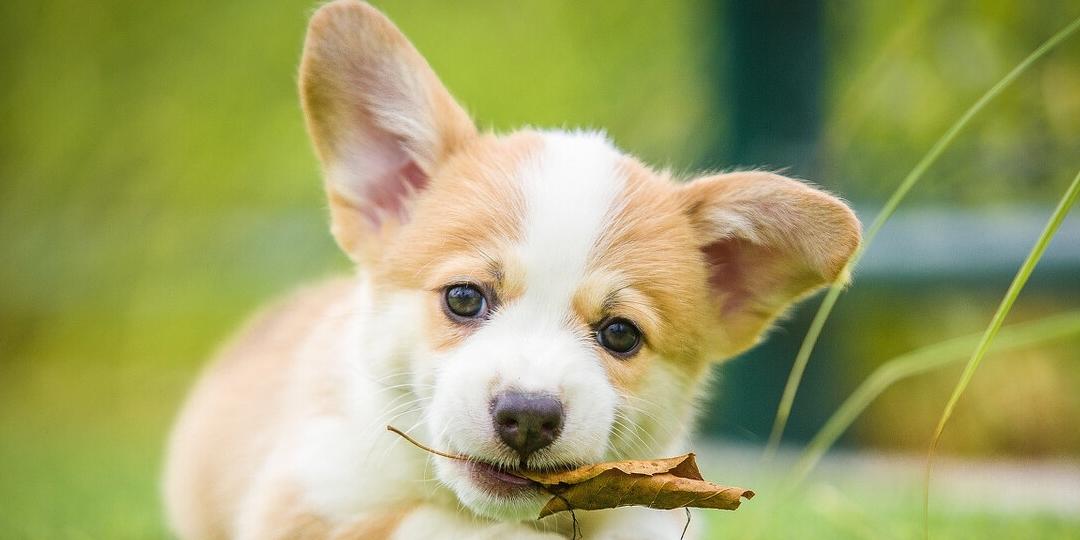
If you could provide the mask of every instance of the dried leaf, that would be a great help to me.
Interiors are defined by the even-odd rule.
[[[654,460],[632,460],[594,464],[563,471],[513,471],[514,475],[533,481],[554,496],[541,511],[538,518],[564,511],[605,509],[626,506],[643,506],[656,509],[671,509],[691,507],[734,510],[740,506],[742,498],[751,499],[755,492],[743,488],[722,486],[704,480],[697,466],[694,453],[681,456]],[[421,444],[394,427],[387,425],[387,429],[400,435],[416,446],[431,453],[452,459],[464,460],[468,458],[434,450]]]
[[[595,510],[627,506],[644,506],[656,509],[671,509],[689,507],[735,510],[739,507],[742,498],[751,499],[755,494],[748,489],[721,486],[704,480],[692,453],[672,458],[655,460],[625,461],[595,464],[560,472],[545,472],[523,471],[514,473],[538,483],[553,495],[538,517],[572,509]]]

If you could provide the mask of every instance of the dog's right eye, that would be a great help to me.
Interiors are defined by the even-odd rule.
[[[474,319],[484,316],[488,309],[488,303],[482,291],[475,286],[467,284],[461,284],[448,287],[445,293],[444,302],[449,313],[461,319]]]
[[[615,318],[605,323],[597,332],[597,340],[603,347],[616,355],[623,356],[629,356],[636,352],[642,343],[641,331],[630,321],[620,318]]]

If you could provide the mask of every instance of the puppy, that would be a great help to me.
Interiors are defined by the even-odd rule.
[[[165,475],[165,497],[170,527],[181,539],[390,538],[567,538],[572,526],[566,514],[535,520],[548,497],[509,473],[514,470],[560,468],[608,460],[667,456],[683,452],[711,364],[748,349],[792,302],[838,278],[860,240],[859,223],[842,201],[802,183],[761,171],[706,176],[682,184],[622,153],[601,132],[525,130],[505,135],[481,133],[400,31],[376,9],[354,0],[337,0],[318,9],[309,26],[298,79],[310,136],[324,170],[334,238],[359,269],[355,277],[312,286],[262,313],[223,351],[194,388],[172,432]],[[576,514],[588,538],[678,538],[685,521],[684,512],[625,508]],[[404,428],[433,447],[471,458],[463,462],[430,456],[384,430],[388,423]]]

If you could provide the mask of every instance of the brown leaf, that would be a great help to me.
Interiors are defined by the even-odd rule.
[[[515,471],[511,474],[531,480],[553,495],[540,513],[539,518],[562,511],[607,509],[625,506],[644,506],[656,509],[672,509],[688,507],[735,510],[740,506],[742,498],[751,499],[755,492],[743,488],[722,486],[704,480],[697,466],[694,453],[681,456],[654,460],[631,460],[587,465],[564,471]],[[387,429],[398,434],[424,450],[451,459],[464,460],[468,458],[434,450],[421,444],[394,427],[387,425]]]
[[[573,509],[595,510],[627,506],[644,506],[656,509],[670,509],[692,507],[735,510],[741,503],[742,498],[751,499],[754,492],[742,488],[722,486],[703,480],[693,453],[667,459],[613,462],[589,465],[562,472],[519,471],[514,473],[540,484],[554,496],[541,511],[539,517]]]

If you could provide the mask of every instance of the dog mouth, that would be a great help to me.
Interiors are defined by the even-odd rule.
[[[521,469],[510,469],[482,461],[470,460],[462,463],[472,483],[490,495],[502,498],[524,498],[538,494],[543,491],[540,485],[533,481],[525,478]],[[545,468],[544,471],[570,469],[570,466]]]
[[[537,492],[539,488],[534,482],[516,474],[512,471],[482,461],[471,461],[464,463],[471,481],[489,494],[505,498],[513,498],[517,496],[527,495]]]
[[[471,483],[489,496],[504,499],[531,499],[544,490],[544,486],[528,478],[533,474],[570,470],[574,464],[564,463],[541,467],[528,467],[527,461],[523,459],[518,467],[509,467],[491,462],[452,450],[442,451],[431,448],[417,441],[404,432],[388,424],[387,429],[397,434],[419,448],[433,454],[452,460],[456,466],[464,470]]]

